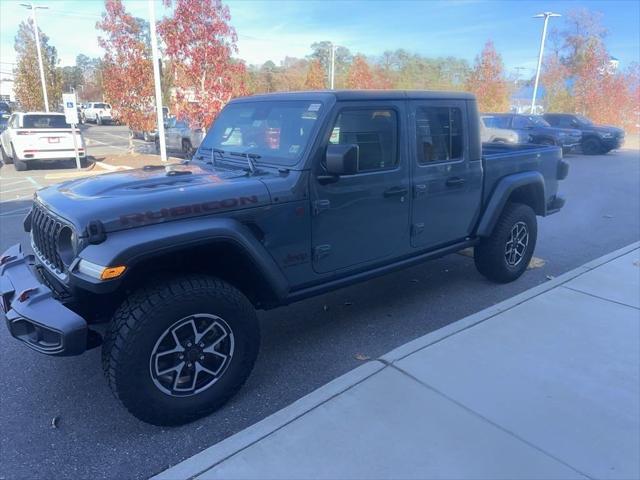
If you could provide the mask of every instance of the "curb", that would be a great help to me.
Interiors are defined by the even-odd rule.
[[[511,309],[530,299],[540,295],[565,283],[614,259],[624,255],[640,247],[639,241],[598,258],[565,273],[545,283],[529,289],[501,302],[416,339],[405,344],[380,357],[381,362],[394,363],[418,351],[457,333],[472,327],[501,313]]]
[[[390,364],[442,340],[485,321],[530,299],[540,295],[608,262],[640,248],[640,242],[636,242],[591,261],[548,282],[525,291],[517,295],[407,343],[339,377],[253,425],[212,446],[153,477],[152,480],[192,479],[212,469],[217,465],[275,432],[314,409],[376,374]]]

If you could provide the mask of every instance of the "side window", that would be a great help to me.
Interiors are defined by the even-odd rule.
[[[460,108],[444,107],[418,107],[416,111],[416,130],[417,158],[419,164],[428,164],[434,162],[451,161],[463,158],[463,140],[462,113]]]
[[[520,129],[528,127],[530,124],[529,120],[527,117],[516,116],[513,120],[513,128],[516,129]]]
[[[335,124],[329,141],[333,144],[354,144],[358,146],[359,152],[359,158],[358,171],[370,171],[381,170],[395,167],[398,163],[398,124],[396,112],[390,109],[355,109],[353,110],[345,110],[340,113]]]
[[[187,128],[187,125],[185,121],[177,121],[175,124],[175,128],[182,129]]]

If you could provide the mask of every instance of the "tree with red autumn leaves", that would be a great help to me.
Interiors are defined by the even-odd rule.
[[[307,72],[307,76],[304,84],[304,88],[308,90],[320,90],[325,88],[325,75],[320,60],[313,60],[309,63],[309,67]]]
[[[639,105],[633,103],[633,94],[626,76],[610,69],[610,58],[603,46],[597,42],[593,43],[585,47],[581,61],[576,67],[573,88],[575,110],[598,123],[619,125],[625,127],[632,126],[634,111]]]
[[[237,52],[237,36],[235,30],[230,24],[230,15],[228,7],[222,4],[220,0],[176,0],[173,15],[162,20],[159,25],[158,30],[165,44],[165,55],[173,69],[175,94],[174,105],[179,117],[185,119],[194,127],[207,128],[213,121],[228,101],[235,96],[245,94],[245,65],[231,56]],[[171,6],[174,2],[170,0],[165,0],[166,6]]]
[[[105,34],[99,37],[99,44],[105,51],[102,68],[104,94],[106,100],[110,102],[120,121],[129,126],[131,130],[144,131],[152,131],[155,125],[153,109],[154,103],[154,93],[152,63],[148,49],[141,34],[140,26],[134,17],[127,13],[121,0],[106,0],[102,20],[95,26]],[[129,149],[133,149],[132,135],[130,135]]]
[[[365,58],[361,55],[356,55],[348,71],[346,83],[347,88],[354,89],[370,89],[374,88],[374,76]]]
[[[476,95],[480,111],[487,112],[499,112],[506,111],[509,106],[509,88],[504,76],[504,67],[501,56],[497,52],[492,41],[488,40],[486,43],[480,55],[476,58],[474,67],[469,76],[467,83],[467,89]]]

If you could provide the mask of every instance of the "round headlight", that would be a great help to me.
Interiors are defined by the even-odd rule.
[[[65,225],[60,231],[58,235],[57,250],[62,262],[68,267],[75,258],[77,254],[77,237],[73,229]]]

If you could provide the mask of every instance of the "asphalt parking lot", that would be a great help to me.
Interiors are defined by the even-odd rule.
[[[286,307],[259,314],[264,338],[257,365],[244,388],[226,407],[211,416],[177,429],[148,426],[128,414],[115,400],[102,377],[99,348],[76,358],[49,358],[25,348],[9,337],[4,327],[0,327],[0,378],[1,390],[0,426],[0,478],[146,478],[258,421],[360,364],[363,358],[378,356],[408,341],[503,300],[595,258],[640,239],[640,156],[638,151],[624,150],[601,156],[568,155],[572,172],[560,187],[568,201],[561,213],[539,221],[538,265],[513,284],[495,285],[477,274],[471,258],[457,254]],[[2,199],[0,206],[0,252],[16,242],[27,240],[20,225],[34,190],[60,180],[49,175],[72,172],[72,167],[53,170],[32,170],[18,174],[11,165],[0,168]],[[91,127],[84,135],[107,144],[108,134],[120,136],[119,127]],[[98,155],[99,149],[114,147],[88,144],[89,155]],[[113,139],[116,148],[127,148],[126,135],[122,141]]]

